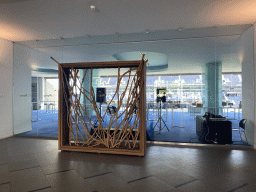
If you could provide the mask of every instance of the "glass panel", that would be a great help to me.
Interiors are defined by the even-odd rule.
[[[33,62],[37,60],[50,67],[47,63],[53,63],[50,59],[50,53],[58,62],[94,62],[103,61],[136,60],[141,59],[141,53],[145,53],[148,60],[147,68],[146,87],[146,103],[147,111],[146,115],[148,130],[150,130],[150,140],[163,141],[192,142],[199,142],[197,132],[197,116],[203,116],[208,112],[225,117],[232,122],[232,127],[239,127],[238,123],[242,116],[241,102],[242,98],[242,75],[241,60],[239,55],[240,43],[241,39],[237,36],[227,36],[223,37],[193,38],[143,42],[121,43],[115,43],[91,45],[80,45],[57,47],[41,48],[35,49],[38,53],[34,54]],[[113,104],[115,106],[118,97],[115,93],[116,89],[117,75],[117,71],[110,69],[104,69],[100,70],[94,70],[92,80],[95,94],[98,88],[106,88],[106,101],[109,101],[114,95]],[[41,102],[38,107],[46,116],[52,107],[46,107],[46,103],[55,102],[55,108],[58,109],[56,97],[51,97],[54,93],[49,91],[45,84],[51,86],[55,86],[49,80],[45,80],[42,87],[42,98],[37,100]],[[157,102],[157,88],[166,88],[166,102],[161,103]],[[127,81],[127,76],[121,80],[120,91],[122,92]],[[239,132],[233,132],[233,139],[237,144],[240,137],[238,137]],[[107,107],[103,102],[101,108],[97,102],[97,106],[104,111]],[[125,95],[123,102],[127,102],[127,95]],[[43,79],[50,76],[37,76]],[[73,91],[80,95],[79,90]],[[40,135],[41,130],[35,134]],[[33,121],[38,117],[33,116]],[[57,69],[57,63],[54,68]],[[89,76],[87,81],[90,82]]]
[[[59,82],[57,77],[39,77],[41,73],[37,73],[38,77],[32,77],[32,130],[27,132],[21,133],[21,135],[37,136],[41,136],[58,137],[58,96]],[[35,72],[31,75],[35,76]],[[48,74],[47,76],[52,76]]]

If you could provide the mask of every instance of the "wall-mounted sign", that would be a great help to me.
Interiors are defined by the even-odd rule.
[[[44,95],[44,97],[52,97],[54,95],[51,94],[49,95]]]

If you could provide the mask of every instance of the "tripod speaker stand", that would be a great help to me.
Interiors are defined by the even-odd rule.
[[[159,134],[163,128],[162,127],[162,122],[164,124],[164,128],[165,126],[169,132],[170,131],[167,126],[165,122],[162,117],[162,100],[161,99],[159,100],[160,106],[160,110],[159,108],[160,114],[158,117],[158,121],[157,121],[155,126],[154,126],[153,130],[155,130],[155,128],[158,124],[159,128]]]

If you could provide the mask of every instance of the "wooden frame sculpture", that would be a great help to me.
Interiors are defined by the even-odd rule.
[[[121,154],[143,156],[145,155],[146,139],[146,112],[145,75],[146,61],[143,54],[142,60],[134,61],[95,62],[85,63],[59,63],[51,57],[54,61],[58,63],[59,69],[59,117],[58,140],[59,150],[77,151],[101,153]],[[82,86],[85,80],[85,76],[89,74],[92,83],[93,70],[102,68],[116,68],[118,72],[116,90],[114,96],[117,98],[116,111],[109,119],[109,124],[105,127],[102,122],[108,111],[103,112],[103,119],[97,105],[93,86],[90,83],[90,88],[86,90]],[[87,99],[92,107],[97,119],[98,124],[97,127],[87,114],[88,110],[86,104],[80,102],[82,96]],[[124,92],[120,91],[120,83],[124,77],[128,77],[127,85],[125,87]],[[123,68],[128,68],[129,70],[121,74],[120,69]],[[79,76],[79,70],[85,70],[83,77]],[[107,103],[108,108],[113,101],[114,97]],[[120,110],[123,103],[125,103],[126,108],[124,110]],[[74,89],[79,90],[79,95],[75,94]],[[132,113],[135,109],[137,111],[135,115]],[[124,101],[125,94],[127,99]]]

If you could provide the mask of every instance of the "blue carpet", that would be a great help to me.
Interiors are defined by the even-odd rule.
[[[183,112],[183,122],[182,119],[182,113],[180,109],[176,109],[178,110],[174,110],[173,117],[171,110],[168,111],[168,115],[166,119],[166,115],[165,110],[163,110],[162,117],[168,128],[169,132],[161,120],[161,130],[160,127],[160,121],[155,127],[157,120],[156,120],[156,115],[151,110],[148,115],[148,122],[152,122],[154,129],[154,135],[153,140],[158,141],[174,142],[197,143],[201,142],[197,139],[196,130],[196,119],[191,115],[187,112]],[[43,110],[41,110],[38,117],[40,120],[32,122],[32,131],[22,133],[19,135],[33,136],[56,137],[58,137],[58,112],[54,113],[47,113]],[[232,137],[233,145],[246,145],[246,143],[241,141],[241,137],[240,136],[239,131],[232,131]],[[232,128],[238,128],[239,120],[229,120],[232,121]],[[234,113],[229,111],[228,117],[226,117],[230,119],[234,118]],[[33,111],[33,120],[37,120],[37,111]],[[104,123],[108,123],[108,117],[104,119]],[[243,116],[240,112],[240,118]],[[147,126],[151,125],[147,122]],[[236,112],[236,118],[238,115]],[[173,118],[174,122],[171,122]],[[200,115],[199,113],[195,115]]]

